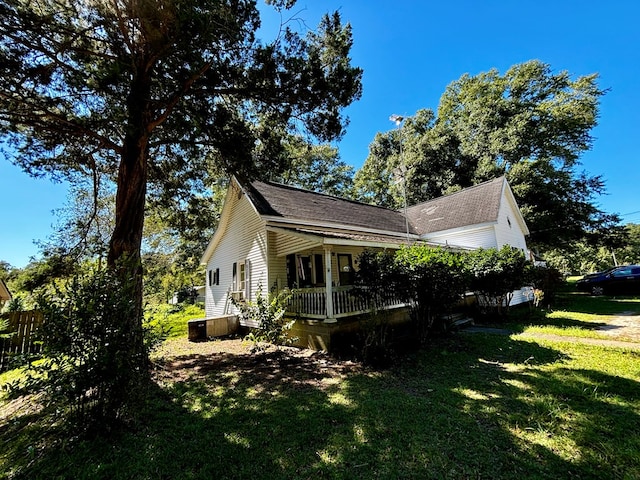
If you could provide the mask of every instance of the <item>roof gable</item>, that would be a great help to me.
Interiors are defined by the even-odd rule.
[[[434,199],[407,208],[407,216],[415,231],[421,235],[475,225],[497,222],[503,191],[506,181],[504,176],[496,179],[463,189],[457,192]]]
[[[7,301],[12,299],[12,296],[7,286],[4,281],[0,278],[0,302],[3,301]]]

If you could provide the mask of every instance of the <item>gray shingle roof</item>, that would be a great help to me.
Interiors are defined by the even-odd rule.
[[[406,226],[405,219],[402,213],[392,210],[293,187],[275,183],[254,181],[246,190],[256,208],[261,215],[280,217],[284,219],[309,221],[325,224],[335,224],[391,232],[406,233]]]
[[[320,224],[329,224],[349,226],[355,230],[363,228],[389,232],[406,233],[406,225],[403,212],[397,211],[275,183],[254,181],[245,190],[259,213],[266,216],[280,217],[284,220],[295,220],[316,222]],[[455,228],[497,221],[502,191],[505,179],[501,177],[457,192],[406,208],[410,226],[410,233],[421,235]]]
[[[472,225],[475,225],[497,221],[505,178],[501,177],[462,190],[455,193],[438,198],[412,206],[407,209],[407,215],[414,229],[421,235]]]

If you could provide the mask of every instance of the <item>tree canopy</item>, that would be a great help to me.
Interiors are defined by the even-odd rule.
[[[289,165],[284,171],[275,173],[271,176],[271,180],[309,190],[336,196],[348,197],[352,194],[353,182],[353,168],[340,159],[338,149],[328,144],[315,145],[309,143],[299,136],[290,136],[285,143]]]
[[[116,180],[116,219],[108,253],[111,264],[123,256],[139,256],[147,190],[155,198],[187,203],[193,190],[202,190],[220,171],[248,177],[282,169],[284,149],[280,138],[287,132],[303,130],[323,141],[341,136],[345,122],[340,109],[359,97],[361,70],[350,65],[349,52],[352,43],[350,27],[342,25],[338,12],[324,17],[318,29],[303,35],[286,26],[271,43],[261,43],[255,36],[261,22],[255,1],[243,0],[131,0],[93,1],[49,0],[35,3],[27,0],[1,0],[0,11],[2,39],[0,45],[0,133],[13,144],[13,159],[29,173],[68,177],[105,174]],[[277,9],[290,8],[294,2],[282,0],[269,2]]]
[[[351,27],[343,24],[338,11],[324,16],[316,30],[303,32],[285,25],[271,42],[261,42],[256,35],[261,23],[255,0],[11,0],[0,0],[0,134],[10,146],[6,153],[28,173],[70,179],[106,176],[115,182],[115,220],[108,247],[107,264],[124,279],[135,278],[131,298],[137,306],[135,317],[141,317],[142,293],[141,247],[147,198],[188,211],[194,204],[192,192],[204,190],[222,173],[250,178],[282,170],[285,148],[281,139],[288,134],[303,132],[324,142],[340,137],[347,122],[340,111],[361,95],[361,70],[351,65],[349,54],[352,44]],[[293,7],[293,0],[272,0],[267,2],[280,11]],[[114,327],[136,332],[133,348],[141,346],[141,331],[124,324]],[[140,318],[113,320],[140,324]]]
[[[572,79],[568,72],[553,73],[550,66],[537,60],[512,66],[503,76],[496,69],[475,76],[465,75],[447,87],[440,100],[437,114],[430,110],[420,110],[414,116],[406,118],[398,129],[376,135],[362,169],[357,172],[355,179],[356,195],[363,200],[394,207],[402,205],[402,178],[406,183],[406,196],[409,204],[420,202],[503,175],[507,176],[531,231],[531,243],[539,247],[561,247],[594,231],[616,225],[618,218],[600,210],[595,203],[595,198],[606,190],[602,176],[591,175],[580,170],[579,157],[593,145],[591,130],[597,125],[599,99],[605,92],[597,86],[597,75],[593,74]],[[562,224],[563,234],[559,236],[555,230]]]

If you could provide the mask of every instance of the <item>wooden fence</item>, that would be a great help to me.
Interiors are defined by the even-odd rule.
[[[24,311],[22,312],[11,312],[0,315],[0,319],[8,319],[9,323],[9,327],[7,332],[13,334],[8,338],[0,338],[0,371],[5,370],[8,366],[12,357],[23,354],[40,352],[41,344],[36,341],[36,334],[43,322],[43,317],[41,313],[36,311]]]

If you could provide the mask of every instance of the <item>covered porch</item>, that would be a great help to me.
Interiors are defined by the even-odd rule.
[[[295,291],[289,303],[287,314],[300,319],[326,323],[337,323],[339,319],[361,315],[371,310],[365,295],[357,294],[354,288],[354,277],[358,268],[357,259],[364,250],[398,249],[404,242],[397,237],[378,235],[347,234],[343,232],[319,231],[309,227],[296,229],[273,226],[268,226],[270,258],[269,270],[274,275],[270,283],[279,289],[289,288]],[[404,303],[389,295],[378,308],[390,309],[403,307]]]

